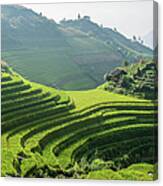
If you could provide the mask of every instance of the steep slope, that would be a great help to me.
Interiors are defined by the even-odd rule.
[[[90,17],[86,16],[84,16],[84,17],[77,20],[75,20],[61,21],[61,25],[65,27],[70,27],[75,28],[84,32],[85,33],[89,34],[92,38],[93,37],[97,38],[105,42],[112,47],[113,47],[114,50],[118,50],[124,57],[131,57],[132,53],[134,54],[135,56],[135,60],[140,54],[144,55],[142,54],[152,55],[152,50],[149,48],[143,45],[137,41],[132,41],[132,40],[127,38],[120,33],[115,29],[115,30],[105,27],[104,28],[95,23],[91,21]],[[127,55],[129,56],[125,56],[125,55],[126,52],[130,52],[131,54]]]
[[[157,99],[158,85],[158,67],[156,62],[152,61],[140,61],[136,63],[133,63],[135,64],[124,66],[126,67],[117,68],[110,72],[105,74],[106,83],[99,87],[100,88],[114,92],[123,94],[128,95],[132,95],[147,99],[153,99],[151,100]]]
[[[20,49],[29,49],[29,47],[35,48],[36,47],[58,47],[66,44],[64,41],[64,39],[61,34],[57,27],[57,24],[52,20],[48,20],[47,18],[40,15],[36,13],[21,6],[8,6],[2,5],[2,37],[2,50],[6,50],[13,49],[13,50]]]
[[[69,23],[69,21],[65,23],[57,24],[54,20],[50,20],[43,16],[21,6],[11,6],[2,6],[1,16],[2,14],[2,59],[6,61],[21,74],[31,80],[63,89],[71,89],[75,90],[93,88],[102,83],[103,81],[103,76],[106,71],[106,69],[111,70],[117,66],[121,65],[123,60],[127,59],[130,63],[142,57],[151,57],[152,51],[138,43],[137,42],[133,43],[120,34],[115,32],[110,29],[102,29],[95,24],[88,20],[83,19],[74,21]],[[82,26],[78,27],[82,22]]]
[[[30,82],[3,64],[2,69],[2,84],[1,82],[2,92],[2,176],[25,177],[41,177],[64,178],[98,178],[105,173],[105,169],[109,169],[113,174],[118,175],[115,179],[125,179],[129,174],[129,169],[123,169],[134,163],[148,163],[153,164],[157,162],[156,142],[157,128],[156,110],[157,103],[112,93],[97,89],[86,91],[59,91],[53,88]],[[143,172],[141,177],[135,175],[135,179],[142,180],[151,180],[155,179],[154,174],[154,167],[151,165],[139,165],[137,169],[143,169],[135,173]],[[150,171],[152,175],[147,175],[146,169]],[[106,178],[111,179],[111,177]]]

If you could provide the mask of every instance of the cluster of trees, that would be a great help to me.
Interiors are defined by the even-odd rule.
[[[135,41],[136,43],[136,41],[141,43],[142,44],[145,42],[143,40],[139,35],[138,38],[134,35],[133,36],[133,41]]]
[[[79,20],[83,19],[84,20],[91,20],[91,17],[90,16],[86,16],[86,15],[82,17],[80,13],[77,14],[77,19]],[[63,23],[66,22],[66,18],[64,18],[59,22]]]
[[[105,84],[104,89],[107,90],[127,95],[132,95],[143,98],[148,99],[157,99],[157,88],[158,90],[157,81],[157,72],[158,74],[157,64],[154,62],[145,61],[141,61],[137,64],[129,65],[128,61],[124,61],[124,67],[114,69],[113,71],[104,75],[104,80],[108,82]]]

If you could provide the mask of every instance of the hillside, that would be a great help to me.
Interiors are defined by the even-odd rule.
[[[91,18],[88,16],[84,16],[84,17],[77,20],[75,20],[61,21],[61,26],[63,26],[65,28],[74,28],[79,30],[87,34],[91,37],[94,37],[99,39],[105,42],[106,44],[111,46],[114,50],[118,50],[119,53],[127,60],[127,59],[134,60],[134,56],[131,55],[136,55],[135,58],[136,59],[140,54],[144,55],[145,54],[151,55],[152,53],[151,49],[142,45],[142,44],[135,40],[136,41],[132,41],[132,40],[127,38],[117,31],[115,27],[113,31],[113,29],[101,26],[91,21]]]
[[[126,95],[131,95],[136,96],[142,98],[153,100],[157,100],[158,84],[158,67],[156,62],[152,61],[144,61],[142,60],[138,62],[131,65],[126,64],[126,66],[122,67],[118,67],[113,70],[109,73],[106,73],[105,76],[106,83],[102,84],[104,85],[99,86],[99,88],[117,93],[123,94]]]
[[[121,66],[123,61],[127,60],[131,63],[143,57],[148,58],[152,56],[152,51],[138,42],[126,38],[120,33],[109,28],[103,28],[99,26],[86,17],[80,19],[63,21],[58,25],[54,20],[50,20],[41,14],[38,14],[21,6],[17,6],[3,5],[1,8],[2,42],[2,59],[6,61],[17,71],[25,77],[33,81],[41,83],[62,89],[73,90],[77,90],[94,88],[102,83],[103,83],[103,76],[106,72],[106,69],[111,70],[117,66]]]
[[[60,91],[50,87],[28,81],[14,71],[3,62],[1,75],[2,77],[1,90],[2,98],[2,176],[27,177],[40,177],[63,178],[125,179],[150,180],[156,179],[157,175],[154,164],[157,163],[156,140],[153,135],[157,135],[157,122],[156,115],[157,103],[146,100],[134,98],[97,89],[85,91]]]

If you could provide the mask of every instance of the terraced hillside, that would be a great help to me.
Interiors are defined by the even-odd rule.
[[[4,5],[3,4],[1,13],[2,21],[1,19],[2,27],[2,59],[6,61],[18,72],[32,81],[36,81],[40,83],[66,90],[80,90],[94,88],[103,83],[103,76],[106,72],[106,69],[110,71],[116,67],[122,65],[122,61],[127,60],[132,63],[141,58],[151,58],[153,54],[152,50],[143,45],[137,41],[132,41],[121,34],[120,33],[109,28],[103,28],[92,21],[84,18],[73,20],[62,21],[61,24],[57,24],[54,20],[50,20],[44,16],[22,6]]]
[[[123,66],[125,67],[120,67],[115,69],[111,72],[105,74],[105,78],[106,80],[105,84],[102,85],[98,88],[101,88],[107,91],[108,90],[112,92],[119,93],[126,95],[132,95],[141,98],[152,100],[157,100],[158,98],[158,65],[156,61],[146,61],[142,60],[138,62],[131,65]]]
[[[30,82],[8,68],[2,68],[2,81],[1,85],[2,101],[2,176],[36,177],[73,178],[97,178],[106,179],[125,179],[152,180],[156,178],[154,164],[157,163],[156,146],[157,124],[157,103],[116,94],[97,89],[86,91],[59,91],[53,88]]]

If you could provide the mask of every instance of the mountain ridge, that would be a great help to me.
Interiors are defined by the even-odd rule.
[[[88,16],[85,16],[81,19],[65,21],[58,24],[53,20],[48,19],[40,13],[41,14],[36,13],[32,10],[21,6],[2,5],[2,59],[12,66],[14,68],[21,74],[31,80],[34,81],[63,89],[70,89],[75,90],[95,88],[103,82],[103,75],[109,70],[111,70],[117,66],[121,66],[123,61],[126,60],[132,63],[142,58],[151,58],[153,51],[134,40],[134,42],[126,38],[118,32],[110,29],[101,27],[97,24],[92,22]]]

